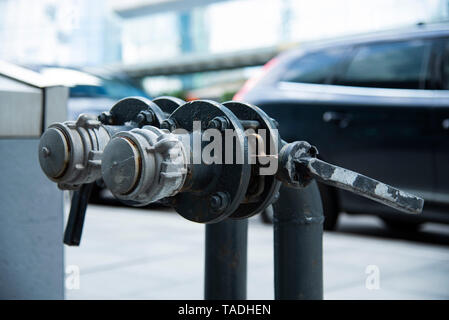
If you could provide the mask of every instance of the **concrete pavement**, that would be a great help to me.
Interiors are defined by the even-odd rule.
[[[146,210],[133,208],[89,205],[81,247],[66,247],[66,266],[74,266],[79,269],[80,275],[79,289],[66,290],[66,299],[203,299],[204,226],[187,221],[169,209]],[[344,215],[340,222],[340,232],[326,232],[324,236],[324,293],[326,299],[449,299],[449,226],[429,225],[416,235],[396,234],[386,231],[382,224],[374,217]],[[273,270],[272,227],[261,223],[257,216],[250,219],[248,247],[248,299],[273,299]]]

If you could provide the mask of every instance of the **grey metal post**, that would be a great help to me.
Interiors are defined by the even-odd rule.
[[[239,220],[231,220],[229,219],[218,223],[206,225],[205,238],[206,242],[205,247],[205,300],[217,300],[221,299],[228,300],[237,300],[246,299],[247,279],[247,235],[248,223],[247,219]]]
[[[2,63],[0,67],[0,103],[1,107],[0,124],[0,246],[0,299],[64,299],[64,261],[62,240],[63,222],[63,195],[56,185],[48,180],[41,171],[36,154],[41,133],[52,122],[65,120],[68,92],[68,88],[58,87],[44,87],[43,79],[38,73],[30,77],[30,71]]]
[[[323,299],[322,240],[324,219],[320,194],[316,182],[312,182],[308,187],[301,189],[295,189],[283,186],[281,187],[279,200],[274,205],[274,265],[275,299]]]

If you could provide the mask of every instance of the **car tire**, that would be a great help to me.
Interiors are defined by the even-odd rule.
[[[383,221],[388,229],[389,229],[396,232],[418,232],[423,223],[418,222],[414,222],[399,220],[394,219],[382,218]]]
[[[336,230],[338,220],[339,212],[339,208],[337,198],[337,194],[335,189],[321,183],[317,183],[319,188],[321,196],[323,208],[323,213],[325,218],[323,226],[324,230],[331,231]]]
[[[261,218],[263,223],[268,224],[273,224],[274,216],[274,210],[272,205],[270,205],[261,212]]]

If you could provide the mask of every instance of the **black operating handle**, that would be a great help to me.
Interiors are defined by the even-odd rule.
[[[87,184],[83,184],[79,189],[75,191],[72,198],[70,211],[68,220],[64,236],[64,244],[71,246],[79,246],[81,239],[86,210],[89,199],[95,182]]]

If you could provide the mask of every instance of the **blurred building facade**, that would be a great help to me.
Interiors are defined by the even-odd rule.
[[[172,0],[165,1],[147,0],[134,0],[130,2],[111,0],[111,8],[122,18],[123,32],[123,64],[143,68],[146,63],[166,63],[187,55],[193,58],[199,55],[230,53],[272,47],[288,47],[301,42],[350,34],[375,31],[423,22],[441,21],[448,18],[449,0],[378,0],[374,1],[344,0],[340,1],[322,0],[311,1],[301,0],[193,0],[186,1]],[[145,87],[153,92],[196,88],[208,83],[220,82],[225,78],[229,80],[241,78],[248,74],[248,70],[235,71],[231,73],[227,72],[226,76],[217,72],[190,75],[152,76],[144,79]]]
[[[122,57],[121,34],[120,20],[110,11],[106,0],[91,1],[87,0],[42,0],[38,1],[20,0],[0,0],[0,59],[21,64],[39,64],[69,66],[89,66],[120,62]]]
[[[182,54],[196,52],[207,52],[211,53],[236,51],[283,44],[291,42],[304,41],[355,33],[367,32],[422,22],[448,19],[448,0],[378,0],[374,1],[344,0],[340,1],[322,0],[311,1],[301,0],[181,0],[162,1],[136,0],[129,2],[111,0],[111,7],[122,19],[123,29],[123,60],[125,64],[142,62],[142,60],[161,59]]]
[[[283,48],[306,41],[391,28],[422,22],[447,20],[449,16],[449,0],[343,0],[339,1],[327,0],[103,0],[91,1],[87,0],[0,0],[0,59],[23,64],[46,64],[68,66],[106,66],[142,68],[148,63],[156,64],[176,63],[180,58],[212,55],[253,51],[269,48]],[[240,68],[231,72],[200,73],[179,75],[153,75],[139,79],[154,94],[171,91],[201,87],[205,85],[244,78],[254,71]]]

